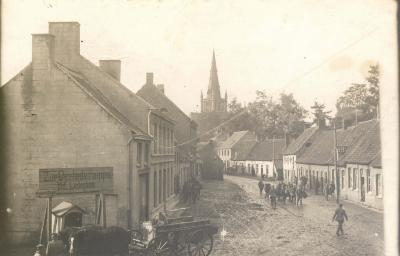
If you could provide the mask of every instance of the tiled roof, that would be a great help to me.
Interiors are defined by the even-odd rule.
[[[333,131],[329,130],[323,130],[319,129],[316,133],[311,144],[305,146],[304,150],[300,156],[295,160],[299,163],[314,164],[323,165],[328,164],[330,160],[333,155],[334,150],[333,149],[334,144],[333,137]]]
[[[248,156],[253,147],[257,144],[256,140],[255,139],[253,140],[238,140],[240,141],[235,144],[233,155],[233,160],[240,161],[248,160]]]
[[[337,143],[338,149],[344,148],[343,152],[339,153],[338,162],[339,165],[343,165],[347,162],[366,164],[370,163],[380,149],[379,134],[379,123],[374,120],[369,120],[371,121],[362,122],[355,126],[344,129],[337,130]],[[319,129],[315,134],[310,144],[306,146],[302,154],[298,157],[297,162],[301,163],[321,165],[334,165],[334,134],[333,130],[325,130]]]
[[[82,74],[111,104],[123,115],[143,131],[147,131],[147,114],[150,109],[155,107],[142,98],[131,91],[117,80],[83,57],[81,55],[75,68],[72,69]],[[173,123],[169,118],[159,111],[156,110],[151,113],[161,117],[164,119]]]
[[[233,148],[236,143],[240,140],[246,135],[250,133],[250,131],[239,131],[235,132],[226,140],[219,145],[219,148],[223,148],[227,149],[229,148]]]
[[[380,168],[382,167],[381,160],[381,151],[379,151],[374,159],[371,163],[371,165],[375,168]]]
[[[175,128],[174,132],[177,139],[181,143],[189,140],[192,138],[196,137],[196,134],[190,134],[191,126],[197,126],[193,120],[188,116],[174,103],[163,93],[153,84],[145,84],[136,94],[141,97],[153,105],[158,108],[165,108],[168,110],[164,114],[174,121],[175,121]]]
[[[343,160],[347,163],[370,164],[376,157],[377,155],[381,151],[380,138],[380,123],[375,120],[370,120],[372,121],[368,121],[370,128],[366,131],[364,131],[364,135],[355,145],[346,156]]]
[[[252,149],[249,154],[247,158],[248,160],[261,161],[272,161],[273,158],[277,159],[281,159],[285,146],[285,139],[277,139],[273,140],[271,139],[267,139],[269,140],[262,141],[257,143]]]
[[[302,149],[304,145],[315,133],[318,129],[318,127],[312,127],[307,129],[302,133],[302,134],[291,143],[290,143],[286,149],[283,154],[286,155],[292,155],[296,154]]]

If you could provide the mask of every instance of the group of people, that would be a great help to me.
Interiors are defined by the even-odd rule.
[[[276,208],[277,201],[281,201],[285,204],[287,199],[291,203],[298,205],[302,205],[302,200],[307,197],[305,190],[305,185],[307,181],[303,179],[299,184],[293,183],[288,183],[288,184],[281,182],[275,185],[268,183],[264,183],[261,179],[258,184],[259,189],[260,193],[260,197],[265,191],[265,198],[270,200],[272,208]]]
[[[199,181],[194,177],[193,176],[190,180],[185,183],[184,183],[182,191],[182,198],[184,203],[191,204],[195,204],[198,199],[199,199],[200,195],[200,191],[202,188],[202,187]]]
[[[329,200],[330,197],[334,197],[335,191],[335,184],[333,183],[329,184],[325,182],[326,183],[321,182],[317,180],[316,179],[314,187],[315,191],[315,194],[319,194],[320,190],[322,192],[325,197],[326,200]]]

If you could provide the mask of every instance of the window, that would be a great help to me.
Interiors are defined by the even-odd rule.
[[[137,143],[137,164],[141,166],[142,164],[142,143]]]
[[[157,124],[154,124],[154,129],[153,134],[154,138],[153,143],[153,152],[156,154],[158,151],[157,152],[158,148],[158,129]]]
[[[370,192],[371,190],[371,184],[370,173],[370,169],[368,169],[366,170],[367,182],[367,192]]]
[[[149,160],[149,145],[147,142],[145,145],[145,149],[144,156],[145,154],[144,162],[145,160],[145,165],[148,166]]]
[[[356,189],[357,187],[357,169],[355,168],[353,168],[353,189]]]
[[[158,128],[158,137],[157,142],[158,146],[157,153],[160,154],[163,152],[161,151],[162,145],[162,129],[160,125]]]
[[[376,174],[376,193],[377,197],[379,194],[380,196],[382,192],[381,183],[381,174]]]
[[[351,188],[351,169],[349,166],[348,171],[348,188]]]
[[[157,173],[158,172],[154,171],[154,207],[157,207],[158,204],[157,193],[158,195],[157,190]]]

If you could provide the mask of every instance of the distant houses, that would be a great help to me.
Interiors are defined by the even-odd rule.
[[[306,186],[308,190],[321,194],[328,185],[334,184],[337,190],[339,185],[340,198],[350,200],[383,210],[383,174],[381,160],[380,123],[377,119],[361,122],[354,126],[336,129],[337,161],[339,183],[337,184],[335,166],[335,138],[333,129],[325,127],[312,127],[307,129],[286,147],[284,139],[257,141],[251,136],[246,139],[243,138],[252,134],[248,131],[234,132],[227,140],[221,143],[218,148],[218,154],[224,162],[226,171],[230,168],[239,175],[248,175],[280,179],[286,182],[294,182],[301,177],[306,177],[308,181]]]
[[[375,120],[369,120],[350,127],[339,129],[336,131],[337,143],[337,163],[339,174],[340,195],[342,199],[347,199],[365,204],[373,207],[382,209],[382,179],[381,153],[379,121]],[[312,127],[308,129],[294,141],[290,144],[283,154],[284,177],[286,181],[294,181],[303,176],[308,178],[307,188],[321,193],[324,187],[328,184],[333,184],[337,187],[334,157],[335,152],[334,139],[334,133],[333,129]]]

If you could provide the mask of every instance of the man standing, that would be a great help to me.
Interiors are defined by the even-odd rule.
[[[260,196],[262,196],[263,188],[264,188],[264,184],[262,180],[261,179],[258,183],[259,190],[260,192]]]
[[[342,204],[339,204],[339,206],[335,211],[334,215],[332,219],[332,223],[335,219],[338,223],[338,227],[337,228],[336,234],[337,236],[341,235],[338,233],[341,232],[343,236],[344,233],[343,228],[344,219],[346,219],[347,222],[348,220],[348,218],[346,213],[344,209]]]

